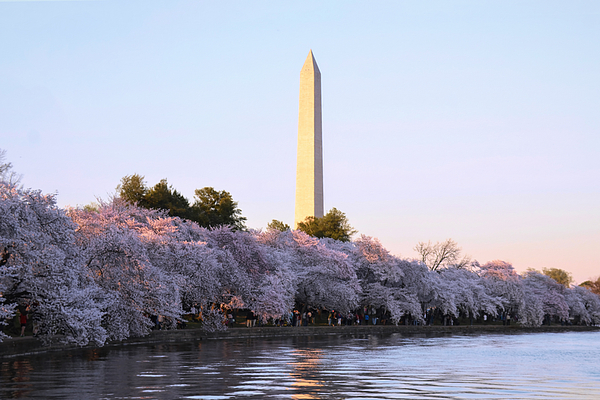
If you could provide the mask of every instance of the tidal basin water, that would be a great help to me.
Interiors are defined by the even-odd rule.
[[[227,340],[209,340],[171,344],[135,345],[49,354],[1,361],[0,366],[0,398],[69,399],[339,399],[600,399],[600,332],[572,332],[574,333],[496,334],[442,336],[363,335],[359,336],[326,336]]]

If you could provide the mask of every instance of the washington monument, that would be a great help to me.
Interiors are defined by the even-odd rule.
[[[300,73],[299,111],[297,159],[296,191],[295,208],[295,227],[309,216],[320,217],[324,216],[323,195],[322,139],[321,96],[321,75],[311,49]]]

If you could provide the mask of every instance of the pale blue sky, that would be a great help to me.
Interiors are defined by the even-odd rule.
[[[263,228],[273,218],[293,224],[299,71],[311,47],[322,74],[325,207],[342,209],[359,232],[379,238],[394,254],[412,258],[417,241],[455,239],[468,254],[482,262],[498,259],[512,262],[517,269],[555,267],[571,270],[578,282],[600,274],[600,3],[596,1],[343,2],[153,1],[0,1],[0,144],[27,186],[58,193],[59,205],[82,205],[110,195],[123,175],[141,173],[151,185],[164,178],[191,200],[194,189],[209,186],[232,193],[252,228]]]

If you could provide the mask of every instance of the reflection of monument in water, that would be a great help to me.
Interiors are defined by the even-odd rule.
[[[321,75],[311,49],[300,73],[299,115],[298,132],[297,165],[295,211],[295,227],[309,216],[322,217],[324,213],[323,198],[322,136],[321,101]]]
[[[322,377],[323,350],[319,349],[300,349],[296,348],[291,353],[291,359],[288,365],[294,368],[288,375],[294,380],[291,384],[292,389],[297,393],[292,394],[291,400],[312,399],[318,399],[314,394],[322,391],[326,389]]]

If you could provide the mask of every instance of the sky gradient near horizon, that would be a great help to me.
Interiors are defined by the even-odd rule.
[[[232,193],[252,229],[264,228],[272,218],[293,224],[299,72],[308,52],[312,48],[322,75],[325,209],[339,208],[361,234],[377,237],[394,255],[416,258],[413,248],[418,241],[454,239],[468,255],[482,262],[499,259],[511,262],[518,271],[555,267],[571,271],[577,282],[600,275],[600,6],[596,1],[495,1],[491,2],[461,1],[304,2],[100,1],[0,1],[0,146],[22,177],[24,186],[58,193],[58,205],[82,205],[110,196],[123,176],[139,172],[151,186],[164,178],[190,200],[195,189],[210,186]]]

